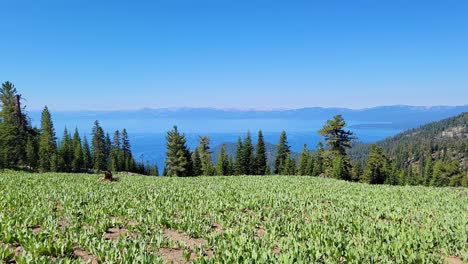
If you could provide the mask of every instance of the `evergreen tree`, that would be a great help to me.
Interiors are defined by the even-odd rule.
[[[313,175],[314,171],[315,159],[314,155],[310,154],[309,157],[309,159],[307,161],[306,171],[306,175],[314,176]]]
[[[39,141],[39,166],[40,170],[44,172],[51,171],[57,171],[57,155],[56,157],[57,148],[56,137],[54,128],[50,113],[46,105],[42,112],[41,121],[41,133]],[[53,164],[55,168],[50,168]],[[54,157],[54,160],[51,159]]]
[[[201,161],[202,175],[208,176],[212,176],[214,174],[214,170],[211,158],[210,143],[209,145],[210,140],[208,137],[204,136],[200,137],[199,138],[199,144],[198,148],[200,156]]]
[[[34,135],[28,135],[27,143],[26,148],[26,161],[27,165],[31,171],[33,171],[37,168],[38,162],[38,137]]]
[[[6,81],[2,85],[0,89],[0,104],[2,108],[0,112],[0,143],[2,147],[0,150],[0,158],[5,167],[15,167],[24,164],[26,159],[26,146],[28,138],[28,134],[31,129],[28,124],[26,115],[23,113],[24,109],[20,106],[21,95],[19,95],[14,85],[10,82]]]
[[[241,161],[242,174],[247,175],[253,175],[255,172],[255,168],[254,151],[250,134],[250,132],[247,132],[246,136],[242,144],[241,157],[240,161]]]
[[[424,183],[426,186],[430,185],[431,179],[432,181],[433,166],[432,159],[432,155],[429,153],[427,156],[425,163],[424,174],[424,179],[425,179]]]
[[[302,151],[299,158],[299,164],[297,174],[301,176],[309,175],[307,170],[308,168],[308,163],[309,165],[311,155],[310,154],[306,144],[304,144],[303,147]]]
[[[114,133],[108,160],[109,165],[109,169],[112,171],[121,171],[123,168],[123,163],[124,165],[123,158],[123,153],[121,150],[121,144],[120,142],[121,138],[119,130],[116,130]]]
[[[203,174],[201,157],[200,156],[199,149],[197,148],[196,147],[192,155],[193,172],[194,176],[199,176]]]
[[[83,149],[82,147],[83,153],[83,168],[86,170],[92,169],[93,167],[93,162],[90,148],[86,135],[84,135],[83,140]]]
[[[354,138],[355,140],[354,134],[350,131],[344,130],[346,123],[341,115],[336,115],[332,120],[328,120],[326,125],[320,130],[319,129],[319,134],[325,137],[326,143],[330,148],[334,152],[338,153],[339,155],[346,156],[346,149],[351,147],[351,143]]]
[[[312,176],[319,176],[324,172],[323,167],[323,157],[325,152],[323,146],[323,145],[320,141],[318,144],[318,149],[315,161],[313,168],[313,171]]]
[[[283,172],[283,168],[286,162],[287,157],[290,153],[290,146],[288,145],[286,132],[282,131],[277,147],[277,156],[275,162],[275,174],[279,174]]]
[[[343,156],[339,155],[336,155],[333,159],[331,177],[337,179],[341,179],[343,174],[345,173],[345,169],[344,160]]]
[[[107,159],[106,152],[106,140],[105,136],[104,131],[97,120],[96,120],[92,129],[92,141],[91,145],[93,164],[93,168],[96,170],[105,170],[107,166],[106,157]]]
[[[371,147],[369,155],[368,160],[367,166],[364,172],[363,181],[372,184],[383,184],[389,175],[389,163],[386,157],[383,152],[382,148],[374,144]]]
[[[64,131],[64,132],[61,141],[58,154],[58,167],[59,171],[68,172],[72,171],[71,170],[71,166],[70,166],[73,160],[73,153],[72,142],[71,137],[66,127]]]
[[[83,152],[81,139],[77,128],[75,128],[75,129],[72,141],[72,148],[73,158],[72,162],[71,167],[74,172],[79,172],[83,167],[84,169],[84,157]]]
[[[363,169],[361,164],[360,162],[356,162],[352,168],[351,176],[351,180],[356,182],[359,181],[363,173]]]
[[[227,175],[235,175],[234,162],[231,156],[230,158],[228,155],[228,171]]]
[[[166,176],[190,176],[192,172],[192,165],[190,155],[190,151],[187,149],[185,135],[180,133],[175,125],[173,130],[168,132],[166,138],[167,142],[166,145],[167,147],[165,164]]]
[[[296,164],[296,160],[293,158],[288,154],[286,157],[285,162],[283,168],[283,172],[282,170],[281,174],[286,175],[296,175],[297,171]]]
[[[122,134],[122,142],[121,140],[122,148],[123,164],[120,166],[126,171],[131,171],[133,166],[134,160],[131,152],[131,148],[129,138],[126,129],[123,129]]]
[[[256,172],[254,173],[257,175],[264,175],[266,174],[267,166],[267,159],[266,148],[262,131],[260,130],[258,133],[258,138],[256,146],[255,165]]]
[[[239,136],[236,148],[236,150],[234,164],[234,175],[240,175],[244,174],[244,170],[242,162],[243,148],[242,142],[240,137]]]
[[[216,174],[221,176],[225,176],[230,174],[229,170],[230,170],[229,166],[230,166],[228,157],[226,153],[225,145],[222,145],[221,150],[219,154],[217,159],[216,170]]]

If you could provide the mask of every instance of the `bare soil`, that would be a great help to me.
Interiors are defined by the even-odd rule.
[[[211,227],[214,232],[219,233],[224,233],[224,230],[221,225],[217,223],[213,223]]]
[[[134,232],[130,232],[130,231],[124,228],[112,227],[114,228],[109,228],[105,234],[104,233],[104,238],[107,240],[117,240],[119,237],[124,236],[129,236],[133,238],[135,238],[139,236],[140,234]]]
[[[197,256],[193,253],[191,253],[190,258],[189,260],[186,260],[182,249],[165,248],[161,248],[159,251],[159,255],[163,260],[164,262],[169,263],[180,264],[185,263],[189,263],[197,258]]]
[[[93,264],[97,264],[98,262],[97,258],[91,254],[80,248],[75,248],[73,254],[77,257],[84,261],[89,263],[89,262]]]
[[[163,234],[164,238],[173,240],[174,241],[183,241],[189,248],[193,249],[207,243],[208,242],[204,239],[198,238],[193,238],[189,237],[184,234],[174,230],[170,229],[166,229]]]
[[[461,259],[457,257],[451,256],[452,257],[447,257],[446,259],[446,263],[451,264],[463,264],[462,260]]]
[[[255,238],[260,238],[266,235],[266,230],[260,227],[257,227],[256,230],[255,234]]]

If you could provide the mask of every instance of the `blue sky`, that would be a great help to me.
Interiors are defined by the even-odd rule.
[[[168,0],[164,1],[0,0],[1,19],[0,64],[0,81],[13,81],[26,99],[29,110],[41,109],[46,103],[53,110],[103,110],[172,107],[279,108],[296,108],[310,106],[335,106],[356,108],[397,104],[426,105],[463,105],[468,103],[468,1],[386,1],[382,0],[354,1],[314,1],[200,0],[194,1]]]

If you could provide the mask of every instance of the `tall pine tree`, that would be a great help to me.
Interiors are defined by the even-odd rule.
[[[258,138],[256,146],[255,165],[256,172],[254,173],[257,175],[264,175],[266,174],[267,166],[267,159],[266,148],[262,131],[260,130],[258,133]]]
[[[50,113],[46,105],[42,112],[41,121],[41,132],[39,142],[39,169],[44,172],[50,171],[54,168],[51,166],[56,167],[57,151],[57,147],[55,131],[53,125]]]
[[[97,120],[96,120],[92,129],[92,141],[91,145],[93,164],[93,168],[96,170],[106,170],[107,166],[106,157],[107,159],[106,152],[106,140],[104,131]]]
[[[275,168],[274,173],[276,174],[280,174],[282,173],[288,156],[289,156],[290,152],[290,146],[288,145],[287,136],[285,131],[282,131],[277,147],[277,156],[275,160]]]
[[[179,133],[177,126],[174,126],[173,130],[168,132],[166,136],[166,148],[167,146],[165,165],[165,172],[167,176],[191,176],[192,170],[192,166],[191,162],[190,153],[186,145],[186,140],[184,134]]]

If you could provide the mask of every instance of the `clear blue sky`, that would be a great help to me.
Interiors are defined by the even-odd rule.
[[[341,1],[201,0],[130,1],[62,0],[0,0],[0,59],[0,81],[13,81],[26,99],[30,110],[40,109],[46,104],[54,110],[110,109],[134,109],[146,107],[294,108],[310,106],[336,106],[356,108],[396,104],[427,105],[463,105],[468,103],[468,1],[404,1],[395,0]]]

